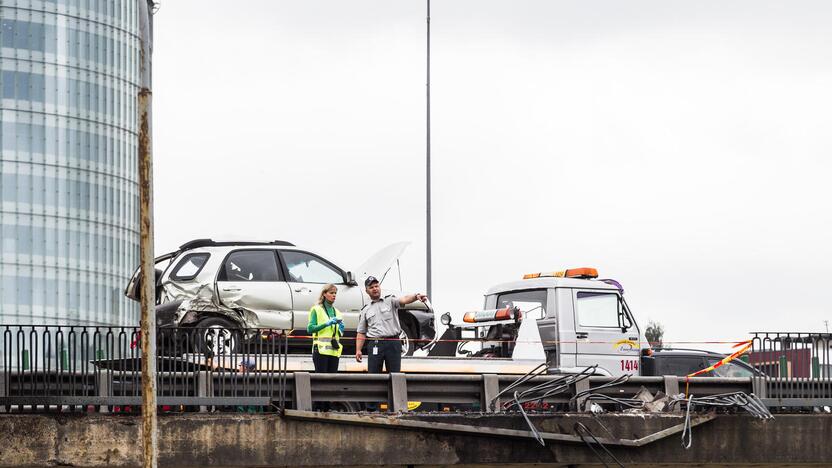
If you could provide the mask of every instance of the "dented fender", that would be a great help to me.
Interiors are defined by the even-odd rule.
[[[157,317],[157,326],[175,326],[196,324],[201,318],[207,315],[218,315],[226,317],[235,322],[244,328],[260,328],[260,324],[256,313],[243,307],[228,306],[220,303],[217,299],[214,289],[211,284],[199,283],[191,283],[179,284],[171,282],[167,282],[162,285],[161,305],[158,307],[164,307],[170,304],[179,303],[174,312],[166,312],[167,323],[161,323]]]

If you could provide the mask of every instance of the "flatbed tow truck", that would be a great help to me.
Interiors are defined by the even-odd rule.
[[[402,357],[402,373],[499,374],[525,374],[546,363],[549,374],[576,373],[594,365],[596,375],[616,376],[627,375],[649,375],[652,362],[650,347],[624,298],[623,289],[617,281],[598,279],[594,268],[578,268],[556,272],[527,274],[522,280],[496,285],[486,292],[484,310],[466,313],[460,322],[454,323],[450,314],[446,313],[440,318],[445,332],[419,352],[422,356]],[[248,370],[276,370],[276,359],[272,356],[240,353],[230,356],[216,356],[209,361],[197,354],[182,357],[194,364],[237,370],[243,363]],[[282,365],[288,371],[315,371],[311,355],[289,354]],[[367,372],[366,361],[359,363],[349,354],[341,357],[339,372]]]

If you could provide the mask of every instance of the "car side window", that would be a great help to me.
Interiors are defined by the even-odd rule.
[[[193,253],[185,256],[177,265],[170,276],[172,280],[185,281],[192,280],[200,272],[210,256],[210,253]]]
[[[657,373],[660,375],[666,375],[685,376],[702,369],[705,367],[705,362],[701,357],[693,356],[666,356],[657,358]]]
[[[343,283],[344,279],[341,272],[320,258],[309,253],[296,251],[281,251],[282,257],[288,271],[289,281],[303,283],[317,283],[324,284],[328,283],[339,284]]]
[[[218,277],[218,281],[231,281],[235,282],[244,281],[280,281],[280,276],[277,265],[276,258],[273,250],[252,250],[250,251],[239,251],[233,252],[227,257]]]

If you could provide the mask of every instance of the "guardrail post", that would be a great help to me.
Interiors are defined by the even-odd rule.
[[[588,390],[589,390],[590,386],[588,377],[580,380],[575,383],[575,394]],[[586,397],[581,397],[576,400],[577,411],[587,411],[590,409],[585,407]]]
[[[767,379],[764,377],[758,377],[751,377],[752,383],[752,391],[754,395],[761,399],[768,398],[767,393]]]
[[[390,377],[388,395],[388,403],[389,407],[392,412],[404,412],[408,411],[407,383],[405,374],[401,373],[390,373]]]
[[[667,375],[663,376],[664,390],[665,395],[669,397],[672,395],[678,395],[680,392],[679,381],[677,376],[672,376]],[[673,408],[672,412],[677,413],[681,413],[681,406],[677,404]]]
[[[8,397],[8,392],[7,381],[8,375],[7,371],[0,371],[0,396],[4,397]],[[6,413],[8,408],[5,404],[0,407],[0,413]]]
[[[307,372],[294,372],[294,401],[295,409],[305,411],[312,411],[311,375]]]
[[[213,379],[210,371],[199,371],[197,374],[197,397],[209,397],[213,396]],[[199,412],[209,412],[209,407],[204,405],[200,405]]]
[[[498,412],[501,407],[500,399],[494,400],[494,407],[491,406],[491,401],[499,394],[499,382],[497,374],[483,374],[482,376],[481,403],[480,401],[481,411],[491,413]]]
[[[112,373],[108,370],[101,370],[95,374],[95,380],[97,392],[97,396],[106,398],[112,396]],[[106,405],[101,405],[99,408],[99,412],[104,413],[110,413],[110,406]]]

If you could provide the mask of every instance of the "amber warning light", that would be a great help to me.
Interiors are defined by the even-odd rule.
[[[560,271],[544,273],[532,273],[524,275],[523,279],[532,279],[544,277],[561,277],[570,278],[591,279],[599,277],[596,269],[584,267],[585,268],[577,268]]]
[[[516,320],[520,319],[521,315],[519,308],[515,307],[508,307],[500,309],[493,309],[464,313],[463,321],[467,323],[473,323],[506,320]]]

